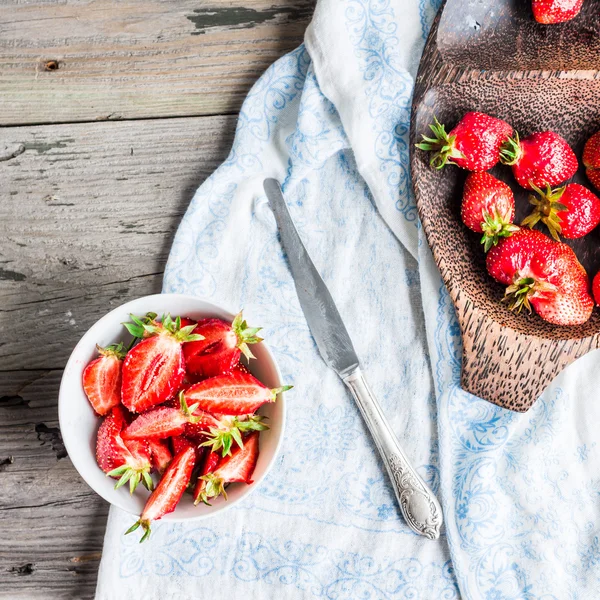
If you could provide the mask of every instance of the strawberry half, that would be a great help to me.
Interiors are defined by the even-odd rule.
[[[195,449],[196,445],[192,443],[189,439],[182,435],[174,436],[171,440],[172,445],[174,454],[179,454],[183,450],[187,450],[185,449],[191,448]]]
[[[93,360],[85,367],[82,378],[83,388],[95,412],[102,416],[108,413],[111,408],[121,403],[121,370],[123,359],[125,355],[122,344],[105,347],[95,346],[101,356]]]
[[[163,439],[183,434],[188,423],[195,423],[207,431],[219,423],[213,416],[201,411],[194,415],[197,406],[188,407],[183,391],[179,397],[181,407],[177,408],[169,406],[161,406],[140,415],[124,430],[122,435],[124,439]]]
[[[203,447],[210,447],[212,452],[221,451],[223,457],[231,453],[231,450],[234,440],[240,448],[243,446],[243,439],[242,434],[254,431],[262,431],[268,429],[268,426],[262,422],[263,417],[259,415],[246,415],[241,417],[233,416],[221,416],[217,425],[210,428],[205,435],[205,440],[199,445]]]
[[[149,324],[134,318],[134,324],[127,324],[130,332],[138,338],[148,333],[150,337],[143,339],[128,353],[123,363],[122,374],[121,400],[124,406],[132,412],[142,412],[171,398],[181,386],[185,373],[182,345],[185,342],[201,340],[202,336],[192,333],[196,325],[181,327],[181,321],[179,317],[174,321],[167,314],[161,322],[154,321]]]
[[[586,169],[586,175],[596,189],[600,190],[600,131],[590,137],[586,143],[583,152],[582,161]]]
[[[470,173],[465,181],[461,209],[461,216],[464,224],[470,229],[478,233],[483,233],[481,240],[486,252],[503,237],[507,237],[519,229],[513,222],[515,209],[514,198],[512,191],[508,185],[486,172]]]
[[[447,164],[452,164],[471,171],[485,171],[493,167],[500,160],[500,150],[503,143],[513,134],[513,128],[504,121],[479,112],[470,112],[465,114],[458,124],[447,134],[444,126],[434,117],[434,123],[429,126],[435,137],[422,136],[422,142],[415,146],[421,150],[433,152],[429,164],[436,169],[441,169]]]
[[[554,186],[563,183],[574,175],[578,167],[577,159],[573,151],[563,137],[551,131],[533,133],[520,141],[517,133],[514,138],[509,137],[501,148],[500,159],[502,163],[511,166],[513,174],[518,183],[526,189],[542,188],[547,185]]]
[[[194,405],[201,410],[213,413],[218,413],[228,415],[245,415],[255,413],[263,404],[275,401],[279,393],[289,390],[293,386],[286,386],[279,388],[269,389],[252,375],[239,372],[210,378],[189,387],[184,393],[186,402]]]
[[[567,239],[575,239],[585,236],[600,223],[600,199],[582,185],[574,183],[552,190],[549,184],[544,192],[536,186],[532,186],[537,195],[531,195],[528,200],[534,207],[532,213],[522,221],[522,225],[532,228],[540,221],[546,225],[553,238],[560,241],[559,233]]]
[[[167,442],[156,438],[149,438],[147,441],[151,454],[152,464],[153,468],[160,474],[163,473],[171,461],[173,456]]]
[[[579,14],[583,4],[583,0],[532,0],[532,9],[535,20],[539,23],[546,24],[554,24],[569,21]]]
[[[110,477],[118,478],[115,490],[129,482],[130,492],[132,494],[141,480],[150,491],[154,487],[149,474],[151,469],[150,452],[146,443],[136,441],[129,443],[122,439],[121,433],[127,422],[124,410],[121,406],[115,406],[102,422],[97,434],[96,453],[97,462],[101,469]]]
[[[239,447],[228,457],[221,459],[216,470],[211,473],[201,476],[194,492],[195,504],[202,502],[208,505],[208,500],[221,494],[227,499],[224,484],[238,482],[252,483],[252,476],[257,462],[259,451],[259,433],[255,432],[249,435],[244,441],[243,447]]]
[[[219,319],[206,319],[198,322],[195,332],[203,336],[203,340],[184,344],[183,349],[187,369],[189,373],[198,377],[211,377],[230,372],[239,362],[242,352],[248,360],[254,357],[248,345],[263,341],[257,334],[261,328],[249,328],[240,311],[231,324]]]
[[[544,320],[557,325],[577,325],[589,320],[593,307],[593,301],[589,294],[587,274],[570,247],[565,244],[553,241],[539,231],[522,229],[512,236],[504,239],[488,253],[486,260],[488,271],[493,277],[507,286],[504,300],[509,303],[509,309],[520,312],[524,306],[529,312],[533,308]]]
[[[219,464],[221,457],[219,453],[208,450],[202,462],[201,468],[197,478],[193,493],[194,501],[196,505],[201,501],[202,501],[200,497],[206,486],[206,481],[200,478],[213,472]]]
[[[196,454],[194,448],[187,448],[176,455],[164,473],[158,485],[149,498],[138,521],[126,531],[126,535],[141,527],[145,532],[139,542],[145,541],[150,535],[151,531],[150,526],[151,522],[160,519],[166,514],[174,511],[178,502],[188,486],[196,459]]]

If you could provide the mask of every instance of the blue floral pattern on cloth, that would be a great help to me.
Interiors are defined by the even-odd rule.
[[[381,175],[387,183],[390,198],[395,198],[396,209],[410,222],[419,225],[409,172],[409,145],[410,111],[413,79],[402,63],[394,11],[391,0],[349,0],[345,13],[347,28],[365,80],[364,93],[369,98],[369,112],[376,135],[374,153],[377,158]]]

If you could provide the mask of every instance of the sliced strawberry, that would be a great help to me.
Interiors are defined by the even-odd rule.
[[[219,453],[211,451],[207,449],[207,451],[201,464],[201,468],[197,478],[193,493],[195,505],[202,501],[200,497],[206,485],[206,481],[200,478],[213,472],[217,467],[221,459],[221,457]]]
[[[181,346],[184,342],[201,340],[203,336],[192,334],[195,324],[182,328],[180,319],[173,320],[167,314],[161,322],[153,321],[149,324],[137,319],[136,325],[127,328],[139,337],[140,329],[151,336],[143,340],[128,353],[123,363],[122,374],[121,400],[124,406],[132,412],[142,412],[169,399],[181,386],[185,373],[184,360]]]
[[[159,474],[163,473],[171,461],[173,456],[167,442],[159,439],[154,439],[150,438],[148,441],[148,445],[150,449],[153,467]]]
[[[174,454],[179,454],[183,450],[190,448],[196,448],[195,444],[192,443],[189,439],[182,435],[177,435],[179,436],[174,436],[171,440]]]
[[[197,325],[197,321],[187,317],[180,317],[181,327],[181,328],[186,327],[193,325],[195,326]]]
[[[182,434],[189,418],[178,409],[167,407],[159,407],[139,415],[124,431],[123,434],[124,439],[162,439]]]
[[[121,406],[115,406],[101,424],[97,434],[96,455],[98,465],[108,475],[119,479],[115,486],[116,489],[129,482],[130,490],[132,494],[141,480],[148,489],[154,488],[149,473],[151,469],[150,454],[147,444],[143,442],[128,443],[122,439],[121,433],[127,422],[124,410]]]
[[[252,476],[258,459],[259,449],[259,433],[255,432],[245,438],[243,446],[238,448],[228,457],[221,459],[216,470],[206,475],[201,476],[199,480],[205,482],[204,485],[198,484],[195,490],[195,505],[202,501],[208,505],[208,500],[221,494],[227,499],[224,484],[238,482],[252,483]]]
[[[212,416],[200,411],[197,416],[192,413],[197,407],[188,407],[183,392],[179,394],[180,408],[169,406],[161,406],[141,414],[122,433],[124,439],[162,439],[180,435],[185,432],[186,424],[191,423],[198,425],[204,423],[207,431],[210,426],[215,426],[216,420]]]
[[[210,427],[209,431],[205,433],[205,439],[200,445],[204,447],[210,447],[213,452],[221,451],[223,457],[231,454],[231,450],[234,440],[239,447],[243,446],[243,439],[242,434],[254,431],[262,431],[268,429],[268,426],[262,421],[263,417],[259,415],[249,415],[239,416],[224,415],[220,417],[217,425]]]
[[[196,456],[194,448],[188,448],[177,454],[164,473],[157,487],[149,498],[139,519],[125,534],[131,533],[141,526],[144,532],[140,542],[145,541],[150,535],[151,531],[150,526],[151,522],[159,519],[165,515],[175,510],[176,506],[187,487],[196,461]]]
[[[245,415],[253,413],[264,404],[275,401],[279,393],[289,390],[292,386],[286,386],[279,388],[269,389],[252,375],[238,372],[211,378],[191,386],[184,392],[187,403],[196,405],[199,409],[212,413],[219,413],[229,415]]]
[[[121,367],[125,354],[122,343],[104,348],[97,346],[100,357],[90,362],[83,371],[83,388],[95,412],[102,416],[108,413],[111,408],[121,403]]]
[[[249,344],[253,344],[263,340],[256,335],[261,328],[249,328],[240,311],[231,324],[219,319],[206,319],[198,322],[195,332],[203,336],[203,340],[184,344],[183,349],[188,372],[197,377],[211,377],[230,372],[238,363],[242,352],[248,360],[254,357],[249,348]]]

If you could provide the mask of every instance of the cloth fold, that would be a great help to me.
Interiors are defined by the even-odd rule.
[[[243,307],[249,323],[262,326],[287,383],[293,384],[282,451],[268,477],[244,502],[215,518],[184,523],[157,522],[150,540],[140,546],[134,536],[122,536],[134,517],[111,508],[96,596],[100,600],[143,597],[149,599],[228,597],[261,599],[283,594],[287,598],[375,599],[572,600],[600,597],[599,480],[594,468],[599,450],[593,387],[598,375],[597,354],[588,355],[562,373],[528,414],[506,411],[460,390],[461,338],[453,309],[419,226],[409,179],[408,140],[411,94],[418,58],[439,0],[320,0],[303,45],[271,66],[253,87],[242,107],[233,147],[227,160],[197,191],[177,233],[165,274],[164,291],[195,294],[232,308]],[[346,388],[321,360],[307,327],[261,185],[265,177],[278,177],[300,234],[339,307],[372,387],[409,457],[442,501],[446,525],[440,540],[431,541],[414,534],[403,522],[376,451]]]

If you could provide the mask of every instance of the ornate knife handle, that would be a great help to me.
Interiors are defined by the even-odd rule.
[[[400,446],[366,381],[360,368],[356,368],[348,375],[342,378],[351,391],[383,459],[402,513],[407,523],[414,531],[431,539],[439,538],[442,521],[442,513],[441,508],[434,494],[410,464],[406,455]]]

